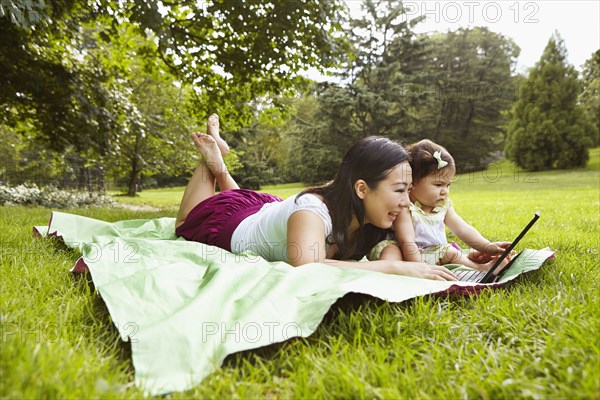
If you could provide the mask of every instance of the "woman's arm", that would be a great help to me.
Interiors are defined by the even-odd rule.
[[[456,276],[444,266],[430,265],[420,262],[412,262],[393,260],[381,260],[360,262],[352,261],[345,261],[326,259],[321,262],[334,266],[374,271],[390,274],[410,276],[419,278],[446,281],[453,281],[457,280]]]
[[[409,262],[394,260],[381,260],[364,262],[344,261],[326,259],[325,232],[325,227],[321,218],[313,212],[307,211],[298,211],[291,215],[288,221],[287,233],[288,239],[288,262],[294,266],[300,266],[307,263],[318,262],[340,267],[369,270],[392,274],[405,275],[429,279],[444,280],[456,280],[455,276],[446,268],[439,266],[433,266],[418,262]]]
[[[480,234],[475,228],[467,223],[457,214],[451,205],[444,220],[446,226],[459,238],[469,246],[485,254],[494,255],[502,254],[505,250],[497,243],[491,242]]]
[[[394,224],[396,238],[400,244],[401,251],[405,261],[421,262],[421,255],[415,241],[415,233],[411,215],[408,208],[403,208],[399,214]]]

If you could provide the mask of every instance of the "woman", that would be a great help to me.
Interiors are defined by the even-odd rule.
[[[315,262],[325,263],[340,267],[363,269],[440,280],[456,280],[455,276],[444,267],[396,260],[382,260],[363,262],[352,261],[361,258],[377,243],[385,237],[401,210],[410,204],[408,193],[412,180],[411,171],[406,150],[398,143],[382,137],[367,137],[354,144],[345,155],[333,181],[322,186],[310,188],[284,201],[271,195],[240,189],[229,173],[223,161],[223,155],[229,151],[229,147],[219,134],[219,117],[213,114],[208,121],[207,134],[195,133],[191,136],[203,158],[186,187],[177,217],[176,232],[179,236],[236,252],[250,250],[271,261],[284,261],[294,266]],[[215,181],[222,192],[215,194]]]

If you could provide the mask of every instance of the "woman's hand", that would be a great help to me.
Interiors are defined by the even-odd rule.
[[[489,261],[485,263],[481,264],[477,264],[476,268],[480,271],[486,271],[490,270],[500,257],[499,256],[495,256]],[[510,251],[512,252],[500,263],[500,267],[498,268],[494,271],[494,275],[497,275],[511,260],[515,253],[514,251]]]
[[[457,279],[453,273],[445,267],[436,265],[430,265],[419,262],[409,262],[397,261],[392,272],[399,275],[405,275],[425,279],[448,281],[456,281]]]

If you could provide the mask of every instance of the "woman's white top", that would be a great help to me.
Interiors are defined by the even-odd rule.
[[[327,207],[319,198],[311,194],[305,194],[296,201],[297,195],[280,202],[267,203],[256,213],[243,220],[233,232],[231,240],[231,252],[238,253],[249,250],[270,261],[289,261],[288,255],[293,258],[298,257],[298,249],[293,243],[287,244],[287,227],[290,216],[298,211],[309,211],[315,213],[323,220],[326,238],[332,233],[332,221]],[[314,252],[324,251],[315,244]]]

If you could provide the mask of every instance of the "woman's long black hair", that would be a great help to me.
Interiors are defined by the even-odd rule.
[[[299,196],[310,193],[322,196],[332,219],[332,237],[328,244],[337,244],[337,252],[333,257],[337,259],[361,259],[371,247],[384,238],[389,231],[368,224],[364,225],[365,213],[362,199],[358,197],[354,189],[354,185],[358,179],[364,180],[371,189],[375,189],[381,181],[385,179],[392,169],[403,162],[408,161],[408,153],[401,144],[384,137],[370,136],[357,141],[346,153],[333,180],[324,185],[305,189]],[[359,224],[356,239],[351,243],[348,236],[348,230],[354,214]]]

